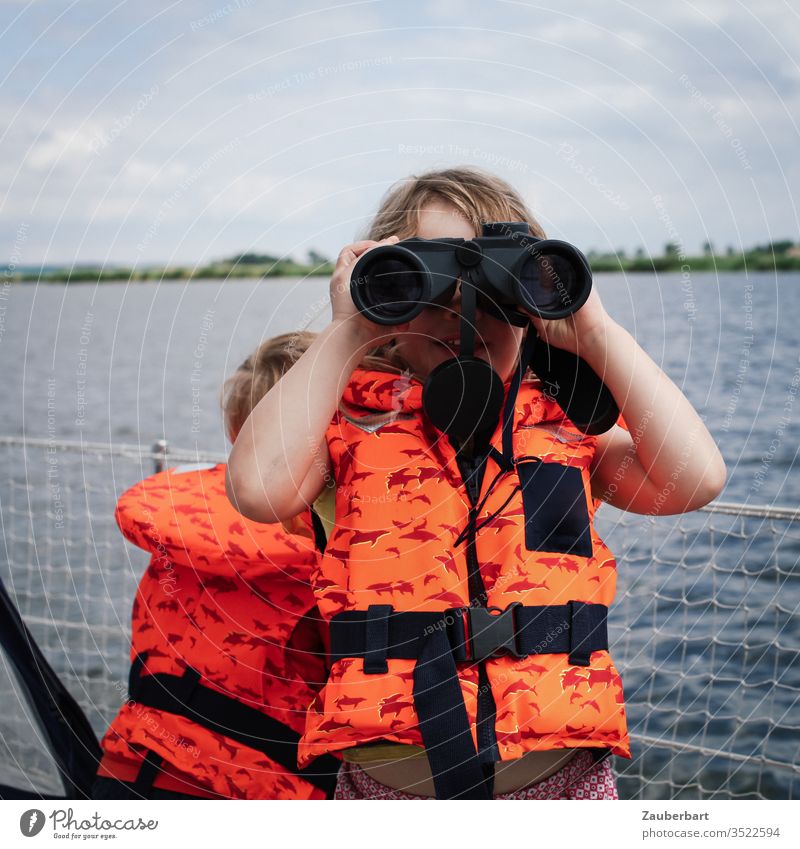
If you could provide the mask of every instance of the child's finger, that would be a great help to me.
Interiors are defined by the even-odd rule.
[[[375,247],[385,244],[393,244],[399,241],[398,236],[392,236],[379,241],[371,240],[363,240],[348,245],[344,247],[337,258],[336,267],[343,269],[348,267],[353,264],[362,254]]]
[[[362,240],[347,245],[343,248],[340,254],[340,257],[346,254],[350,254],[358,256],[370,248],[378,245],[380,242],[373,240]]]
[[[347,245],[343,247],[337,259],[336,267],[345,267],[353,263],[356,258],[370,247],[379,244],[372,240],[364,240]]]
[[[399,241],[398,237],[394,236],[390,236],[390,237],[377,241],[372,242],[369,246],[362,250],[358,252],[359,256],[373,249],[382,245],[393,244],[397,243]]]

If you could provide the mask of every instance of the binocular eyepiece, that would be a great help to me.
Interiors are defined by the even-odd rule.
[[[480,306],[491,314],[505,318],[518,307],[546,319],[563,318],[577,311],[586,301],[591,290],[592,276],[587,259],[578,249],[564,241],[532,237],[525,222],[484,224],[480,238],[428,240],[412,237],[396,244],[379,246],[363,254],[354,267],[351,277],[351,295],[358,310],[375,323],[388,326],[407,323],[429,306],[447,304],[452,300],[458,281],[475,287]]]

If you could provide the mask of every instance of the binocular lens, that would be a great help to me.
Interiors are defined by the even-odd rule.
[[[520,288],[526,302],[525,307],[552,314],[568,311],[582,293],[585,284],[584,275],[574,262],[564,256],[554,254],[527,254],[522,261],[518,274]]]
[[[362,274],[361,296],[366,304],[373,310],[380,313],[387,319],[404,316],[419,303],[424,294],[423,278],[416,267],[395,256],[383,259],[378,258],[366,268]]]
[[[520,306],[547,319],[563,318],[581,307],[591,292],[591,272],[585,257],[568,243],[557,240],[534,240],[535,244],[518,245],[502,238],[496,246],[488,236],[484,247],[479,241],[409,239],[406,244],[380,245],[364,253],[356,263],[351,274],[350,291],[355,306],[372,322],[389,326],[409,322],[430,305],[447,305],[452,299],[458,279],[476,289],[477,293],[505,305]]]

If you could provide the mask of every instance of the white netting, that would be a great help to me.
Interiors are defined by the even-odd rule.
[[[0,439],[4,473],[0,479],[0,510],[3,544],[0,554],[0,576],[46,658],[84,710],[99,737],[103,733],[126,696],[132,599],[148,559],[145,553],[125,542],[114,521],[114,507],[120,494],[138,480],[154,472],[157,456],[137,447],[63,444],[40,440]],[[5,656],[0,664],[0,784],[47,793],[64,793],[57,773],[45,751]]]
[[[612,656],[623,677],[634,756],[631,762],[615,759],[621,798],[796,798],[800,784],[800,743],[797,708],[800,691],[800,579],[800,513],[792,510],[746,508],[732,504],[679,517],[641,517],[601,507],[597,527],[618,558],[618,600],[612,609],[610,631]],[[116,499],[126,488],[153,471],[158,455],[134,446],[82,445],[5,438],[0,440],[5,472],[0,481],[3,547],[0,553],[0,575],[48,660],[87,713],[98,735],[102,734],[126,693],[131,602],[147,556],[125,543],[112,518]],[[0,667],[0,783],[53,794],[62,789],[4,657]],[[171,462],[189,462],[224,458],[170,451]]]
[[[634,753],[632,762],[616,761],[622,798],[795,798],[800,784],[800,741],[797,709],[800,692],[798,559],[800,554],[800,512],[731,506],[674,517],[654,518],[624,514],[604,506],[598,514],[598,528],[618,558],[618,597],[612,609],[610,636],[615,663],[622,672]]]

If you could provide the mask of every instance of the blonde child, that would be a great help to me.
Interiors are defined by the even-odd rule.
[[[596,288],[576,314],[550,322],[531,315],[532,329],[550,346],[579,354],[607,384],[625,422],[596,437],[580,432],[530,373],[521,382],[520,353],[527,330],[477,309],[475,356],[487,361],[502,379],[510,413],[511,445],[504,445],[501,421],[490,436],[458,442],[433,428],[421,405],[422,384],[433,369],[458,352],[462,292],[457,289],[450,303],[429,307],[407,324],[387,328],[371,323],[355,309],[349,290],[352,267],[365,251],[410,237],[475,239],[485,222],[527,222],[532,236],[544,236],[541,227],[511,185],[474,168],[455,168],[411,177],[388,192],[365,238],[341,249],[331,282],[332,319],[303,356],[254,409],[235,442],[228,464],[227,493],[239,510],[254,521],[273,522],[303,511],[332,479],[336,484],[336,522],[312,581],[322,617],[329,623],[332,665],[327,684],[310,708],[300,749],[301,764],[328,752],[341,751],[346,763],[339,776],[338,798],[617,798],[607,753],[630,757],[621,683],[607,650],[606,613],[615,593],[615,560],[595,532],[592,519],[601,500],[636,513],[677,513],[697,509],[720,493],[727,471],[715,443],[690,403],[628,333],[605,312]],[[495,631],[502,610],[505,641],[496,651],[478,652],[479,629]],[[368,351],[383,358],[367,371],[357,366]]]
[[[267,525],[241,519],[225,496],[225,465],[194,466],[172,468],[139,482],[120,497],[115,516],[125,538],[152,555],[133,604],[130,693],[103,739],[103,756],[94,790],[95,798],[184,798],[325,799],[332,788],[339,763],[333,759],[310,775],[296,770],[296,748],[307,704],[324,679],[322,649],[317,622],[307,615],[316,603],[307,581],[316,555],[312,541],[285,533],[279,524]],[[280,335],[261,344],[225,382],[222,400],[226,429],[233,442],[255,404],[313,342],[313,333]],[[296,528],[311,537],[309,518]]]

